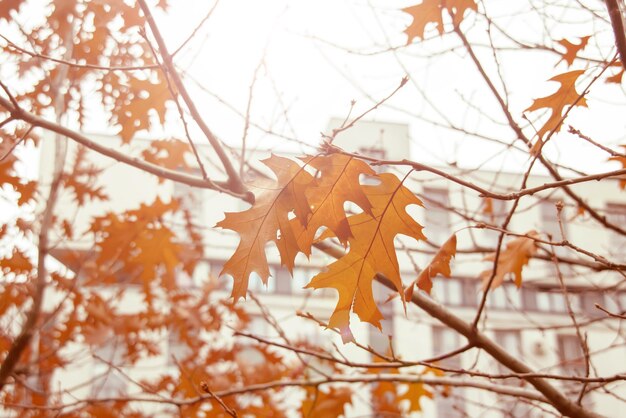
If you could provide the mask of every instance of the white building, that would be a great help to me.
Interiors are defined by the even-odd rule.
[[[573,265],[562,270],[568,291],[564,294],[548,256],[540,251],[524,271],[524,285],[518,291],[511,281],[490,293],[481,327],[506,349],[541,373],[583,374],[585,365],[579,339],[567,309],[567,299],[587,339],[595,374],[602,376],[626,372],[626,336],[618,319],[606,319],[606,314],[595,307],[597,303],[614,313],[626,310],[626,289],[615,272],[589,273],[589,269]],[[512,202],[493,200],[493,214],[482,213],[483,202],[477,193],[426,172],[414,172],[406,185],[423,199],[426,208],[413,208],[413,213],[432,244],[411,244],[408,252],[398,251],[404,282],[408,283],[417,276],[413,264],[423,267],[452,232],[457,232],[459,247],[451,279],[437,278],[431,296],[468,321],[473,320],[481,295],[479,273],[491,267],[482,257],[497,243],[498,233],[487,229],[465,227],[482,222],[500,224]],[[76,225],[85,225],[94,214],[131,208],[158,195],[166,200],[180,195],[192,210],[197,224],[204,227],[207,256],[191,278],[180,277],[180,286],[191,286],[210,275],[216,275],[237,244],[237,236],[211,227],[228,211],[243,210],[246,204],[225,195],[166,182],[159,184],[156,177],[92,153],[94,163],[107,167],[100,179],[111,199],[107,206],[88,205],[76,214]],[[308,262],[303,256],[292,278],[279,264],[276,254],[270,254],[273,276],[265,288],[256,277],[251,279],[250,290],[256,293],[289,335],[307,338],[330,348],[332,343],[341,344],[337,335],[297,316],[296,311],[309,312],[323,320],[329,317],[335,305],[334,291],[311,292],[302,288],[319,269],[331,261],[326,255],[316,253]],[[562,198],[566,203],[562,216],[567,241],[615,262],[626,262],[626,242],[623,237],[608,232],[585,214],[580,215],[558,189],[550,189],[524,198],[508,229],[520,233],[535,230],[557,241],[562,240],[555,203]],[[380,307],[386,317],[383,330],[392,337],[394,352],[406,360],[424,359],[462,347],[464,339],[414,307],[405,311],[397,299]],[[452,390],[450,396],[436,395],[434,401],[422,400],[424,417],[488,416],[528,416],[528,405],[510,397],[498,397],[491,393],[469,388]],[[350,151],[392,160],[411,158],[408,127],[404,124],[361,122],[351,129],[338,135],[334,144]],[[619,193],[617,181],[579,183],[572,186],[592,206],[601,210],[616,224],[626,225],[626,193]],[[519,187],[522,176],[515,167],[508,172],[467,171],[446,166],[445,171],[498,192],[506,192]],[[616,416],[626,394],[626,387],[618,383],[607,385],[608,391],[595,390],[584,398],[584,403],[605,416]],[[442,362],[447,367],[480,370],[495,373],[507,371],[484,353],[472,349]],[[353,330],[356,340],[386,352],[388,338],[371,327],[353,320]],[[57,385],[71,380],[74,385],[98,373],[104,365],[86,360],[80,368],[67,369],[57,376]],[[136,378],[147,375],[147,370],[176,367],[164,354],[125,372]],[[100,383],[99,396],[109,396],[128,383],[114,373]],[[365,390],[362,395],[355,398],[347,416],[368,416],[368,394]],[[259,316],[252,323],[252,333],[269,338],[276,336],[274,330]],[[353,361],[370,361],[369,353],[347,344],[341,350]],[[181,350],[174,338],[163,338],[163,354]],[[581,258],[573,251],[555,248],[557,255],[595,263],[591,258]],[[529,179],[529,187],[552,181],[548,178],[534,176]],[[104,346],[101,355],[114,362],[115,352]],[[240,302],[254,314],[259,312],[257,306],[249,300]],[[378,287],[375,291],[381,302],[388,298],[388,291]],[[130,310],[137,302],[131,292],[124,299]],[[223,276],[223,297],[228,297],[229,278]],[[50,173],[49,160],[42,158],[42,173]],[[462,251],[469,248],[483,248],[485,252],[468,254]],[[76,241],[73,248],[88,250],[86,242]],[[70,209],[68,200],[61,203],[59,212]],[[473,220],[454,214],[455,208],[465,215],[472,214]],[[81,388],[73,396],[83,396],[90,388]],[[253,158],[267,157],[267,152],[256,151]],[[519,380],[514,379],[499,383],[519,385]],[[553,382],[567,391],[567,383]],[[135,147],[145,146],[143,141],[134,141]],[[200,149],[208,160],[210,150]],[[536,408],[533,416],[545,416]],[[114,138],[101,137],[110,145]]]

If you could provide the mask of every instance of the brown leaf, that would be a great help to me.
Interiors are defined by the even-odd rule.
[[[562,61],[564,61],[567,63],[568,67],[571,66],[579,51],[585,48],[591,36],[585,36],[580,38],[580,43],[577,44],[573,43],[566,39],[559,40],[557,43],[563,46],[566,50],[566,52],[562,54],[562,57],[557,64]]]
[[[304,227],[300,221],[291,222],[300,247],[305,254],[310,254],[310,249],[319,228],[324,227],[328,228],[340,241],[345,247],[352,234],[344,208],[345,203],[350,201],[356,204],[364,211],[371,214],[371,204],[363,191],[359,181],[361,175],[375,176],[375,171],[364,162],[353,157],[337,153],[326,156],[317,156],[304,159],[307,164],[317,170],[319,180],[314,183],[307,189],[306,196],[311,209],[311,215]]]
[[[406,211],[406,207],[413,204],[422,205],[421,201],[392,174],[384,173],[379,176],[381,184],[373,186],[362,186],[372,206],[373,217],[365,212],[348,217],[353,235],[349,240],[350,249],[348,253],[328,266],[327,270],[315,276],[306,287],[315,289],[326,288],[335,288],[339,294],[338,303],[329,321],[329,326],[340,329],[344,343],[353,339],[349,327],[350,314],[353,310],[362,321],[370,323],[380,329],[382,316],[373,297],[372,282],[377,273],[382,273],[393,283],[404,301],[404,295],[394,243],[396,235],[403,234],[418,240],[425,240],[421,227]]]
[[[268,159],[263,161],[276,175],[277,179],[273,185],[265,188],[251,208],[243,212],[225,213],[225,218],[215,226],[236,231],[240,237],[239,245],[232,256],[225,264],[220,274],[230,274],[234,281],[232,295],[235,300],[246,296],[249,277],[255,271],[265,284],[269,276],[269,269],[265,249],[267,243],[274,242],[280,254],[282,264],[292,271],[294,264],[294,259],[300,249],[290,223],[289,213],[294,211],[298,220],[306,220],[312,211],[304,194],[307,187],[313,180],[313,176],[293,160],[273,155]]]
[[[543,126],[537,131],[538,140],[531,151],[534,156],[538,153],[542,145],[542,138],[552,131],[557,132],[561,129],[563,112],[566,107],[577,105],[576,106],[588,107],[585,97],[580,97],[575,88],[575,84],[578,79],[586,70],[576,70],[557,75],[549,80],[552,81],[557,81],[560,85],[559,89],[551,95],[534,100],[532,105],[524,111],[532,111],[542,109],[549,109],[551,113],[549,118]]]
[[[507,244],[505,249],[500,252],[494,279],[491,285],[491,289],[496,288],[502,284],[506,276],[510,274],[514,275],[514,279],[515,283],[518,288],[522,286],[522,272],[523,266],[527,264],[532,256],[537,250],[537,246],[533,238],[538,238],[539,234],[535,231],[530,231],[526,233],[527,236],[515,238]],[[486,289],[493,270],[491,269],[482,272],[480,276],[483,281],[483,289]],[[488,261],[495,261],[495,252],[484,258]]]
[[[0,271],[5,272],[3,273],[25,274],[29,273],[33,268],[31,261],[23,254],[24,253],[15,247],[10,257],[0,259]]]
[[[422,3],[402,9],[402,10],[412,16],[413,20],[410,26],[406,28],[404,32],[408,35],[407,44],[411,43],[415,38],[419,38],[423,39],[426,27],[429,23],[433,23],[439,34],[443,34],[443,13],[453,16],[453,21],[454,25],[458,25],[462,20],[466,10],[472,10],[477,11],[477,5],[474,0],[423,0]]]
[[[426,268],[424,268],[414,283],[419,288],[429,294],[430,294],[432,287],[432,279],[439,274],[449,278],[451,274],[450,263],[451,259],[455,256],[457,242],[456,235],[453,234],[441,247]],[[414,286],[412,284],[406,291],[405,296],[408,301],[412,295]]]

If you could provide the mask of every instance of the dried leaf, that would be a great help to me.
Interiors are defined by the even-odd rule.
[[[542,109],[550,109],[550,117],[542,127],[537,131],[538,139],[530,152],[535,156],[540,150],[544,136],[551,132],[558,132],[561,128],[563,123],[562,119],[564,108],[571,106],[578,106],[587,107],[586,99],[579,94],[575,88],[575,84],[578,79],[586,70],[576,70],[569,72],[560,74],[550,79],[550,81],[557,81],[560,85],[559,89],[554,93],[548,96],[540,98],[534,100],[532,105],[524,111],[532,111]]]
[[[451,276],[450,261],[455,255],[457,242],[456,235],[453,234],[441,247],[426,268],[424,268],[414,283],[422,290],[429,294],[430,294],[432,287],[432,279],[439,274],[449,278]],[[412,295],[414,286],[412,284],[406,291],[406,299],[408,300]]]
[[[576,44],[571,42],[565,38],[556,42],[566,48],[566,52],[562,54],[562,57],[557,64],[562,61],[564,61],[567,63],[568,67],[572,65],[579,51],[585,48],[591,36],[586,36],[579,38],[580,42]]]
[[[539,234],[535,231],[528,231],[525,236],[516,238],[508,243],[505,249],[500,252],[494,279],[491,285],[491,289],[496,288],[502,284],[506,276],[512,274],[514,278],[515,283],[518,288],[522,286],[522,272],[523,266],[527,264],[532,256],[537,250],[537,246],[534,238],[539,238]],[[483,288],[486,289],[493,270],[491,269],[482,272],[480,276],[483,281]],[[484,258],[488,261],[495,261],[495,252]]]
[[[294,211],[298,220],[307,219],[311,212],[305,193],[307,187],[313,180],[313,176],[293,160],[273,155],[268,159],[263,161],[276,175],[277,181],[258,196],[254,205],[246,211],[234,213],[226,213],[224,219],[215,226],[236,231],[240,237],[239,245],[232,256],[225,264],[220,274],[230,274],[234,281],[232,295],[235,300],[246,296],[249,276],[255,271],[265,284],[269,276],[269,269],[265,249],[267,243],[274,242],[279,250],[281,261],[290,271],[293,269],[295,257],[300,249],[290,224],[289,213]]]
[[[393,283],[404,301],[404,295],[394,243],[395,235],[402,234],[418,240],[425,240],[421,227],[406,211],[406,207],[413,204],[422,205],[421,201],[392,174],[384,173],[379,176],[381,184],[373,186],[362,186],[372,206],[373,217],[365,212],[348,217],[353,235],[349,240],[350,249],[348,253],[328,266],[327,270],[315,276],[306,287],[315,289],[326,288],[335,288],[339,294],[338,303],[329,321],[329,326],[340,329],[344,342],[351,341],[353,337],[349,328],[350,314],[353,310],[362,321],[370,323],[380,329],[382,316],[373,297],[372,282],[377,273],[382,273]]]
[[[443,14],[447,14],[453,17],[453,22],[455,26],[460,24],[464,16],[466,10],[472,10],[477,11],[477,5],[474,0],[423,0],[422,3],[402,9],[402,11],[411,15],[413,20],[410,26],[406,28],[404,32],[408,35],[407,44],[410,44],[415,38],[419,38],[423,39],[426,27],[429,23],[433,23],[434,28],[441,34],[443,33]]]

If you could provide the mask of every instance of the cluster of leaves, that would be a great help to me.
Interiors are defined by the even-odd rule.
[[[410,205],[422,205],[421,201],[393,173],[378,174],[364,162],[352,156],[336,153],[324,156],[302,157],[300,161],[274,156],[263,162],[275,173],[277,179],[275,185],[265,186],[252,207],[244,212],[230,213],[217,226],[237,232],[241,239],[236,251],[225,264],[222,273],[231,275],[234,279],[232,295],[236,299],[245,296],[250,275],[255,272],[266,282],[270,274],[265,249],[267,242],[275,242],[282,264],[292,271],[296,254],[310,255],[313,244],[329,238],[335,238],[349,249],[345,255],[329,265],[326,270],[313,277],[307,287],[316,289],[332,288],[338,291],[339,299],[328,326],[340,329],[345,342],[353,339],[349,326],[351,312],[356,313],[361,320],[380,328],[382,316],[374,299],[371,282],[379,272],[392,281],[404,302],[404,292],[394,242],[397,235],[402,234],[417,240],[425,240],[421,226],[405,210]],[[347,201],[359,206],[361,213],[346,215],[345,208]],[[377,185],[364,185],[361,180],[366,176],[377,181]],[[318,237],[319,228],[324,229]]]
[[[104,110],[108,114],[110,126],[117,126],[120,137],[127,143],[140,130],[149,129],[154,121],[164,122],[167,104],[173,97],[163,76],[156,70],[152,52],[141,32],[144,22],[139,8],[133,7],[123,0],[117,0],[104,2],[95,0],[55,0],[44,10],[45,16],[31,16],[34,26],[29,32],[28,42],[33,50],[29,51],[8,44],[6,62],[15,65],[19,79],[30,89],[16,96],[17,100],[36,114],[42,114],[54,107],[55,100],[66,90],[64,107],[80,126],[88,116],[89,112]],[[4,1],[0,13],[0,19],[7,19],[27,6],[25,0],[12,0],[5,6]],[[136,71],[93,71],[98,68],[134,68]],[[168,2],[160,1],[159,6],[165,9]],[[92,101],[93,96],[98,97],[98,104]],[[40,56],[53,58],[44,61]]]

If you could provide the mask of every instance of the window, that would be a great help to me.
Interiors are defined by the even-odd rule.
[[[608,222],[620,226],[626,225],[626,205],[620,204],[607,204],[606,213],[606,218]],[[617,260],[624,261],[626,258],[622,249],[626,247],[626,236],[622,235],[615,231],[611,231],[609,242],[610,248],[616,250],[611,254],[619,259]]]
[[[290,275],[287,269],[280,266],[274,267],[275,277],[275,289],[276,293],[280,294],[284,294],[289,295],[292,291],[291,287],[292,281]]]
[[[433,327],[432,331],[433,333],[433,347],[432,352],[433,356],[445,354],[457,349],[461,346],[460,335],[455,331],[451,329],[443,327]],[[447,358],[439,362],[444,366],[454,368],[459,368],[461,365],[461,360],[460,355],[455,355],[457,356]]]
[[[448,191],[444,189],[429,188],[425,186],[423,193],[426,199],[425,204],[426,208],[425,215],[425,226],[424,233],[430,242],[436,245],[441,245],[449,238],[450,232],[450,222],[448,208],[449,206]]]
[[[560,241],[563,239],[558,219],[557,210],[556,206],[557,202],[550,200],[545,200],[540,202],[539,208],[540,210],[541,221],[543,232],[551,236],[551,241]]]
[[[296,267],[294,270],[292,282],[293,294],[302,294],[306,292],[305,286],[310,282],[310,280],[314,274],[310,270]]]
[[[540,202],[541,226],[542,232],[548,235],[547,239],[553,242],[559,242],[566,238],[562,235],[567,233],[565,222],[563,225],[563,234],[561,231],[561,227],[559,221],[557,207],[557,202],[552,200],[545,200]],[[553,262],[550,260],[546,262],[546,267],[543,273],[552,277],[556,277],[556,267]],[[564,257],[567,253],[567,248],[560,246],[554,246],[552,249],[557,257]],[[566,275],[567,271],[563,270],[568,266],[562,263],[558,266],[562,275]]]
[[[124,377],[116,368],[122,366],[124,357],[126,353],[125,347],[116,337],[111,337],[104,343],[95,350],[96,360],[92,369],[94,378],[91,389],[91,396],[95,398],[109,398],[118,396],[126,390],[127,383]]]
[[[251,272],[249,279],[248,290],[257,293],[274,293],[276,289],[275,269],[270,266],[270,278],[269,276],[265,285],[260,276],[255,272]]]
[[[435,401],[436,409],[438,418],[455,418],[460,416],[464,416],[463,390],[459,388],[453,388],[449,396],[436,396]],[[459,348],[461,343],[459,334],[453,330],[442,327],[433,327],[433,349],[432,351],[434,356],[447,353]],[[445,367],[456,368],[460,368],[461,364],[461,359],[459,354],[442,360],[438,363]]]
[[[501,286],[490,290],[487,299],[487,306],[494,309],[507,310],[520,309],[522,301],[521,300],[520,290],[510,283],[506,283]],[[478,296],[478,301],[482,300],[482,292]]]
[[[581,294],[582,301],[582,309],[584,313],[588,316],[593,317],[603,316],[604,314],[601,310],[595,307],[596,303],[602,305],[604,301],[603,294],[598,291],[588,291]]]
[[[567,312],[567,307],[565,297],[560,290],[546,290],[539,289],[536,293],[536,309],[543,312]],[[569,294],[570,302],[576,298]],[[572,308],[575,308],[576,302],[572,303]]]
[[[449,278],[451,279],[438,277],[434,279],[432,293],[435,298],[444,305],[460,306],[463,305],[463,287],[461,282],[459,279]]]
[[[579,338],[575,335],[558,335],[558,352],[561,370],[565,375],[584,376],[585,374],[585,364],[584,355]]]
[[[523,359],[522,351],[521,336],[520,331],[514,330],[499,330],[495,332],[495,341],[506,350],[506,352],[512,355],[516,358]],[[510,385],[516,385],[521,386],[524,382],[522,380],[515,378],[508,378],[501,381],[504,383]],[[505,374],[510,373],[510,370],[497,361],[498,373]]]
[[[502,200],[490,199],[491,210],[491,214],[485,214],[485,223],[498,227],[502,224],[508,213],[507,201]],[[500,233],[497,231],[489,229],[483,229],[478,237],[479,241],[479,244],[488,247],[495,247]]]
[[[188,211],[191,217],[191,221],[193,225],[203,225],[203,216],[204,212],[203,207],[203,190],[179,183],[174,183],[174,187],[172,197],[180,200],[182,208]]]

